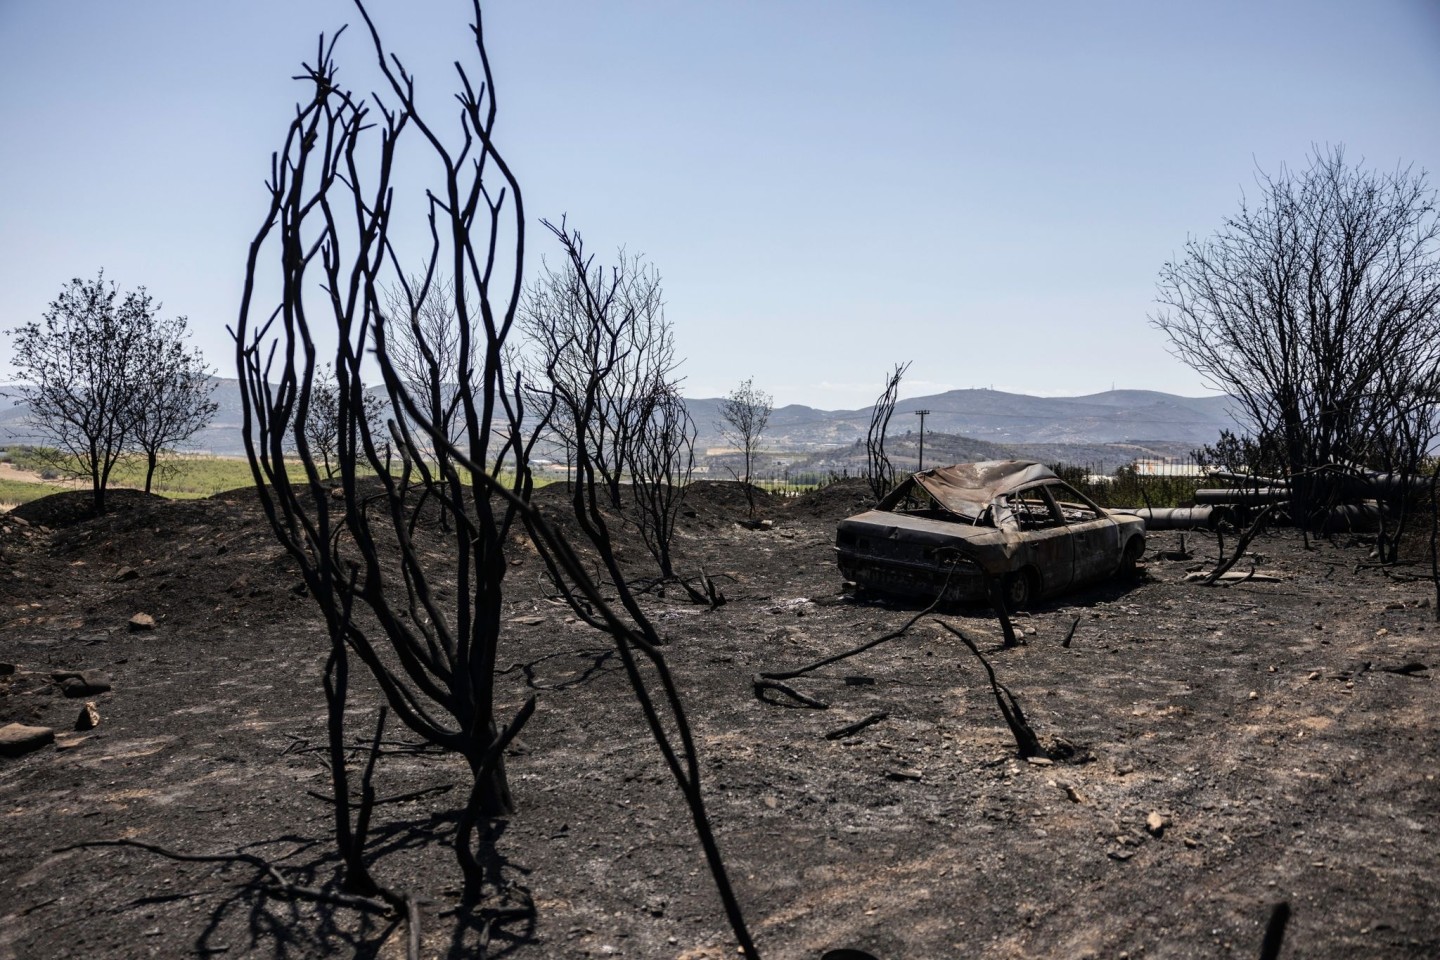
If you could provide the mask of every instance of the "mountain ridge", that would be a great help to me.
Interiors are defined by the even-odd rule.
[[[1221,429],[1234,428],[1230,397],[1185,397],[1156,391],[1120,389],[1077,397],[1041,397],[984,389],[962,389],[898,401],[890,425],[889,436],[903,436],[920,429],[919,410],[926,410],[925,433],[949,434],[1004,444],[1098,444],[1163,441],[1197,446],[1215,441]],[[761,441],[762,448],[803,452],[844,446],[866,438],[873,408],[827,410],[798,403],[775,407]],[[243,454],[240,395],[236,379],[212,377],[216,385],[212,397],[219,405],[215,418],[186,448],[225,456]],[[698,429],[697,452],[727,446],[719,425],[721,398],[686,398],[685,403]],[[0,405],[0,445],[38,442],[24,401]],[[4,394],[12,400],[23,392],[23,387],[8,387]]]

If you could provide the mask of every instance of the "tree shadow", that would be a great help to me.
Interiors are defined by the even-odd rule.
[[[539,657],[526,663],[515,664],[503,671],[496,671],[497,676],[511,672],[519,667],[529,688],[539,691],[562,691],[586,684],[599,675],[619,671],[622,667],[613,660],[616,652],[612,646],[607,648],[576,651],[559,651]],[[545,683],[536,678],[537,667],[547,662],[562,657],[572,657],[591,660],[590,664],[579,675],[551,683]]]
[[[192,946],[197,955],[208,956],[260,950],[281,960],[326,955],[343,955],[376,960],[394,936],[405,936],[406,918],[402,910],[381,913],[340,904],[293,897],[276,890],[252,864],[238,861],[218,865],[218,875],[235,874],[236,887],[212,909]],[[485,871],[484,899],[475,904],[460,904],[457,868],[456,906],[438,913],[448,944],[443,955],[448,958],[503,957],[535,942],[536,912],[524,879],[531,871],[501,855],[497,846],[509,823],[496,819],[482,830],[479,855]],[[341,898],[342,862],[327,838],[319,839],[286,835],[240,847],[238,853],[250,853],[282,842],[299,846],[273,863],[292,884]],[[456,810],[392,821],[375,830],[366,849],[366,861],[372,865],[395,853],[451,850],[460,814]],[[187,899],[194,894],[171,894],[136,898],[135,906]],[[244,946],[233,942],[236,919],[243,917]],[[424,925],[434,925],[437,914],[422,914]]]

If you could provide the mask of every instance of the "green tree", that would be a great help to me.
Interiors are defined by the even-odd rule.
[[[55,468],[90,480],[96,512],[103,512],[110,476],[121,458],[138,448],[148,457],[147,491],[160,450],[194,435],[214,414],[201,356],[185,348],[186,318],[160,319],[160,306],[143,287],[122,294],[114,281],[106,281],[102,269],[93,280],[71,279],[40,319],[11,330],[14,344],[13,363],[21,378],[32,385],[17,402],[30,404],[36,431],[54,447]]]

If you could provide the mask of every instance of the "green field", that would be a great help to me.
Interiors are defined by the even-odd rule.
[[[196,455],[171,457],[162,460],[152,486],[152,492],[172,499],[190,499],[206,497],[229,490],[250,486],[253,482],[249,465],[246,459]],[[65,481],[65,474],[73,472],[73,459],[59,468],[41,452],[31,447],[13,447],[0,451],[0,462],[9,462],[19,469],[32,471],[62,484],[29,482],[0,478],[0,503],[9,504],[23,503],[66,489],[89,489],[88,477],[75,481]],[[111,476],[109,487],[143,489],[146,465],[142,459],[129,458],[118,463]],[[297,463],[290,466],[291,478],[303,479],[303,472]]]
[[[56,492],[56,488],[48,484],[20,481],[7,478],[0,478],[0,505],[9,506],[28,502],[50,494]]]
[[[191,455],[163,459],[151,487],[153,493],[172,499],[195,499],[253,485],[249,462],[243,458]],[[18,446],[0,450],[0,463],[9,463],[20,469],[40,474],[53,482],[36,482],[0,477],[0,505],[10,506],[31,501],[66,489],[89,489],[89,476],[76,480],[65,480],[66,469],[76,466],[73,458],[60,468],[42,452],[32,447]],[[144,489],[145,464],[142,459],[129,458],[118,463],[111,476],[109,488]],[[288,471],[292,481],[303,482],[305,475],[298,461],[288,461]],[[536,487],[553,481],[536,477]]]

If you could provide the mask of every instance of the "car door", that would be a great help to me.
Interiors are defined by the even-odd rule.
[[[1046,486],[1064,520],[1072,542],[1074,562],[1073,581],[1078,584],[1102,579],[1113,573],[1118,566],[1120,557],[1119,527],[1103,510],[1062,482],[1053,482]]]
[[[1047,594],[1063,589],[1072,583],[1074,572],[1074,557],[1073,538],[1054,500],[1041,484],[1014,492],[1007,498],[1009,511],[1019,531],[1021,548],[1017,555],[1024,558],[1021,565],[1033,566],[1040,575],[1042,591]]]

